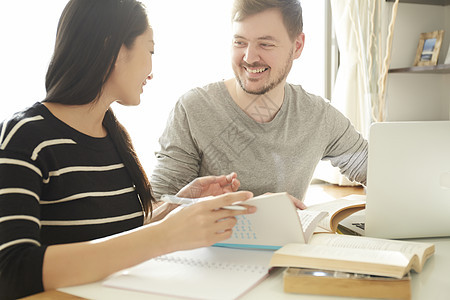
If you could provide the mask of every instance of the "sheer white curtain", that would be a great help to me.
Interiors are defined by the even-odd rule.
[[[390,49],[392,38],[393,27],[395,23],[395,17],[398,0],[393,4],[391,17],[387,29],[382,22],[383,15],[388,13],[384,8],[385,0],[330,0],[334,27],[340,54],[340,62],[332,97],[332,103],[337,108],[352,122],[355,128],[367,139],[371,122],[384,120],[384,109],[385,82],[390,59]],[[315,178],[342,185],[354,185],[347,178],[340,174],[337,168],[333,168],[329,162],[323,162],[318,167]]]
[[[335,87],[333,91],[332,100],[334,106],[336,107],[349,118],[357,129],[365,136],[370,122],[370,101],[368,64],[370,16],[369,11],[369,4],[375,1],[335,0],[331,0],[331,5],[333,18],[333,22],[336,33],[336,37],[340,52],[340,66],[337,73]]]

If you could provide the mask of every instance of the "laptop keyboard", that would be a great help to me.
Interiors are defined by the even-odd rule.
[[[353,223],[351,224],[363,230],[365,229],[365,223]]]

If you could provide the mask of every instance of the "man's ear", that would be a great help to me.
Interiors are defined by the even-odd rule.
[[[295,47],[294,50],[294,59],[295,59],[299,58],[303,50],[305,41],[305,35],[302,31],[296,38],[294,42]]]

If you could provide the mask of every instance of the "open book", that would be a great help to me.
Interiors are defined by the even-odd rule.
[[[308,244],[288,244],[275,252],[271,260],[271,266],[284,267],[296,267],[338,271],[402,278],[411,270],[420,272],[428,258],[434,253],[435,249],[433,244],[429,243],[424,243],[353,236],[323,233],[314,235]]]
[[[257,207],[257,212],[249,215],[241,215],[236,217],[238,222],[233,229],[233,234],[229,239],[214,245],[219,246],[244,248],[277,249],[289,243],[308,243],[311,237],[320,225],[321,227],[320,231],[336,231],[337,225],[342,219],[355,212],[365,207],[365,200],[360,198],[354,199],[340,199],[308,207],[306,210],[298,210],[292,202],[287,193],[272,193],[274,194],[261,195],[245,201],[245,204],[253,205]]]
[[[365,208],[366,199],[366,195],[358,195],[354,194],[339,199],[326,202],[318,204],[308,206],[307,209],[299,211],[300,218],[304,218],[304,216],[310,214],[314,214],[317,212],[325,211],[329,214],[317,223],[317,227],[314,232],[316,233],[323,232],[336,232],[339,224],[342,220],[351,215]]]

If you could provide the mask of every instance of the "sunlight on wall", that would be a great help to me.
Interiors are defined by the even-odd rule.
[[[170,110],[181,95],[194,87],[233,77],[230,62],[231,29],[230,18],[231,0],[194,0],[190,1],[178,0],[171,1],[153,0],[143,0],[149,11],[149,20],[154,30],[155,52],[153,59],[153,67],[154,79],[145,86],[140,107],[123,107],[114,104],[114,109],[119,119],[128,129],[143,164],[150,174],[154,162],[154,151],[158,149],[157,141],[163,130]],[[1,99],[0,120],[5,119],[13,113],[45,98],[44,78],[52,53],[58,19],[67,1],[57,0],[23,0],[0,2],[0,32],[2,39],[0,50],[2,65],[0,69],[0,83]],[[324,96],[324,1],[303,0],[304,31],[306,36],[305,48],[299,60],[295,62],[287,81],[297,84],[301,84],[308,92]]]

